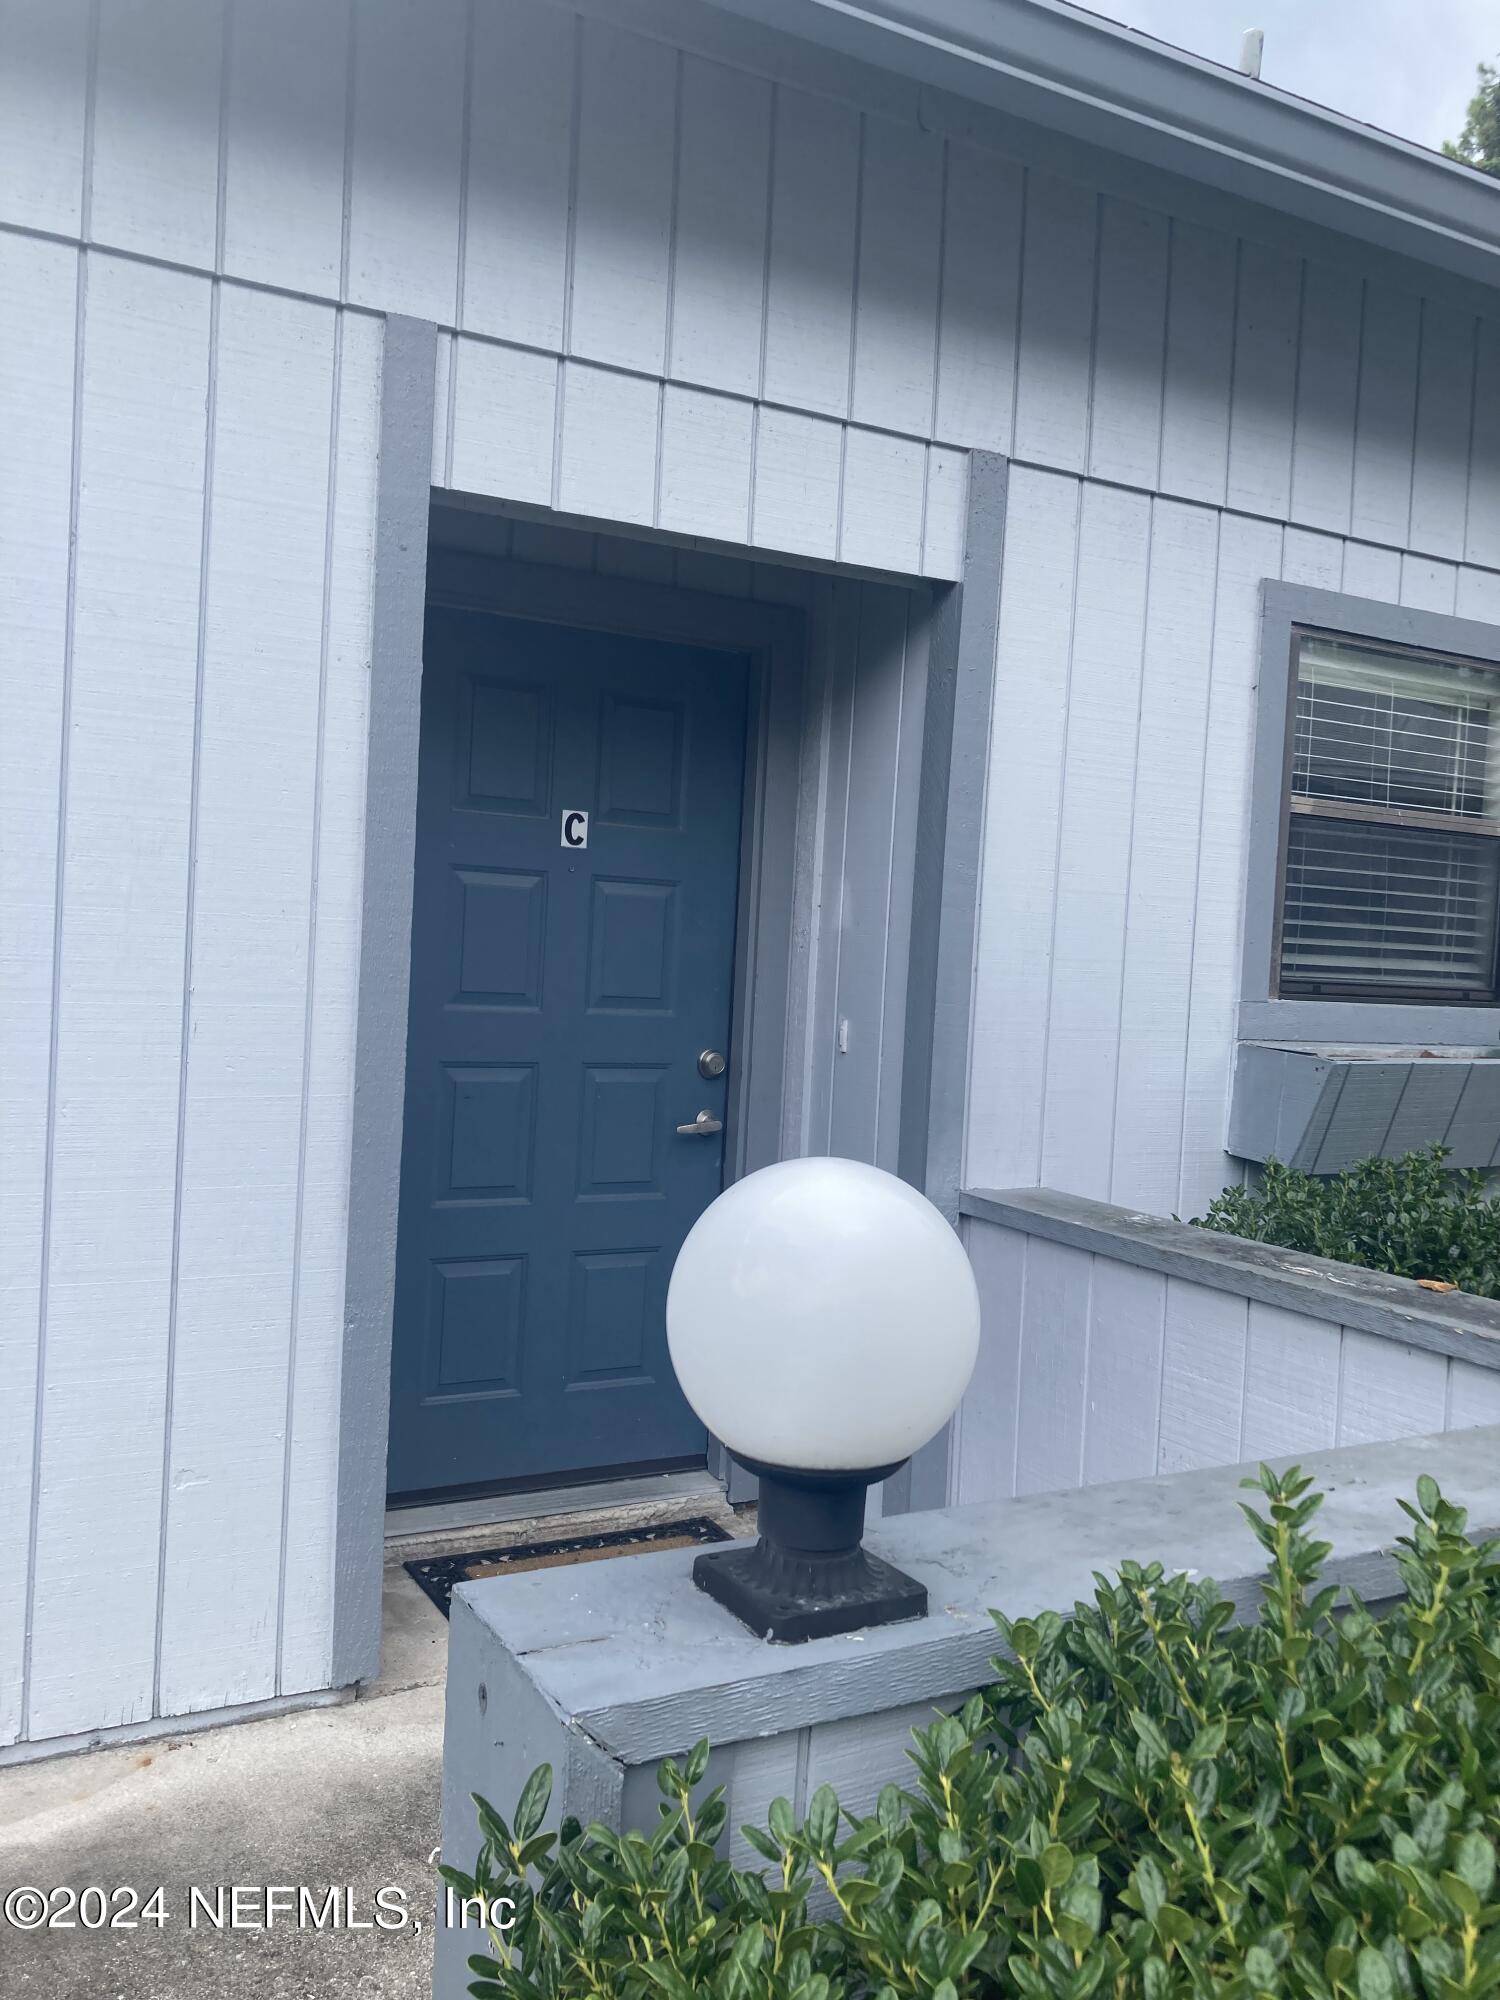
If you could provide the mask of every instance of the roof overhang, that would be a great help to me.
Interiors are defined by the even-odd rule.
[[[1500,184],[1457,162],[1057,0],[713,0],[714,5],[1015,117],[1492,286],[1500,281]]]

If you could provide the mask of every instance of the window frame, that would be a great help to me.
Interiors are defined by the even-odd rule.
[[[1239,1032],[1243,1039],[1368,1044],[1425,1042],[1459,1047],[1492,1044],[1500,1039],[1500,999],[1489,1002],[1279,995],[1283,894],[1289,833],[1299,638],[1308,631],[1347,641],[1500,668],[1500,625],[1267,579],[1262,582],[1258,681],[1251,790]]]

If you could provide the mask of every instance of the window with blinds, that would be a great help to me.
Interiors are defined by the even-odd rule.
[[[1497,911],[1500,907],[1500,671],[1458,661],[1382,650],[1312,633],[1298,636],[1294,731],[1280,929],[1280,991],[1284,994],[1481,1004],[1496,1000]]]

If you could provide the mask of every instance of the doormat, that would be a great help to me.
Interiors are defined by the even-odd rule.
[[[462,1582],[494,1576],[597,1561],[633,1554],[724,1542],[733,1538],[718,1522],[699,1515],[637,1529],[455,1553],[433,1558],[405,1562],[404,1568],[446,1618],[449,1614],[452,1589]]]

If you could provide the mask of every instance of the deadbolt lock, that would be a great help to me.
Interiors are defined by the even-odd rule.
[[[707,1080],[717,1079],[724,1074],[726,1067],[726,1056],[718,1049],[706,1049],[699,1054],[697,1066],[700,1076]]]

